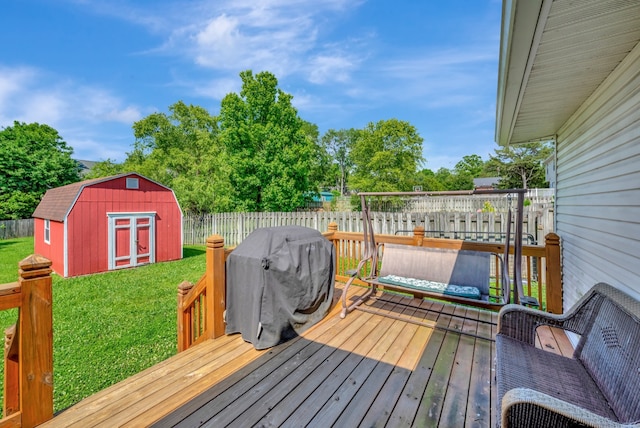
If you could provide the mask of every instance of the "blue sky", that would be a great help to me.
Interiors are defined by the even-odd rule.
[[[363,128],[370,122],[394,118],[412,123],[422,137],[426,169],[451,168],[465,155],[477,154],[486,160],[495,150],[494,134],[501,0],[376,0],[4,0],[0,17],[0,128],[12,125],[14,120],[52,125],[73,149],[75,159],[123,161],[133,145],[132,123],[154,112],[167,112],[170,105],[180,100],[206,108],[211,114],[218,114],[221,100],[228,92],[240,92],[240,71],[269,71],[277,77],[280,88],[291,95],[301,118],[318,125],[321,134],[330,129]]]

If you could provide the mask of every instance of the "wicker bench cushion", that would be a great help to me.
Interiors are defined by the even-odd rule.
[[[386,275],[386,276],[378,278],[378,282],[385,284],[396,285],[422,291],[473,299],[481,299],[481,293],[477,287],[467,286],[461,286],[453,284],[447,284],[439,282],[393,275]]]
[[[497,378],[501,380],[498,384],[498,396],[502,398],[507,391],[514,388],[528,388],[563,400],[615,421],[618,419],[597,385],[581,363],[577,360],[535,348],[525,343],[503,335],[496,335],[496,353],[501,356],[496,361]]]

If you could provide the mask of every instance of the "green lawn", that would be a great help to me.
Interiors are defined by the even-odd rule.
[[[62,410],[86,397],[161,361],[175,354],[177,350],[176,325],[177,285],[184,280],[195,282],[205,271],[205,246],[185,246],[182,260],[80,277],[64,279],[54,275],[53,281],[54,373],[54,411]],[[33,252],[33,238],[0,240],[0,284],[17,281],[18,275],[17,263]],[[0,312],[0,326],[2,330],[16,322],[17,310]]]

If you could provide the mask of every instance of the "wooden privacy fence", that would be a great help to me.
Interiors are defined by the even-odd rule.
[[[362,212],[309,212],[273,213],[264,212],[248,213],[232,213],[210,214],[198,216],[185,216],[183,220],[183,236],[185,244],[204,244],[209,236],[215,234],[220,235],[228,246],[238,245],[250,233],[257,228],[287,225],[298,225],[312,228],[322,232],[327,231],[330,223],[336,223],[341,231],[363,233]],[[507,212],[400,212],[396,213],[382,212],[371,212],[374,233],[379,234],[402,235],[410,234],[417,227],[424,227],[425,236],[469,240],[484,242],[503,242],[506,232]],[[523,226],[523,242],[529,244],[541,243],[548,233],[553,232],[553,209],[530,210],[525,208]]]
[[[207,261],[205,274],[196,284],[182,283],[178,289],[178,350],[182,351],[204,340],[224,335],[225,287],[226,282],[225,261],[232,249],[225,249],[226,243],[221,235],[212,235],[207,240]],[[541,304],[541,308],[552,313],[562,313],[562,290],[559,237],[551,232],[545,238],[543,245],[522,245],[524,291],[526,295],[536,297]],[[355,268],[363,255],[364,238],[362,233],[345,231],[339,231],[337,223],[331,223],[322,234],[328,239],[333,242],[336,248],[336,281],[346,282],[348,278],[347,270]],[[429,238],[424,235],[422,228],[418,227],[408,236],[376,234],[376,242],[381,244],[382,252],[385,243],[393,243],[428,247],[447,248],[504,253],[504,245],[500,243],[474,242],[451,239]]]
[[[5,239],[9,239],[33,236],[34,232],[34,220],[32,217],[31,219],[11,220],[0,220],[0,240]]]

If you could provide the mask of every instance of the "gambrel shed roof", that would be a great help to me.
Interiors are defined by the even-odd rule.
[[[111,176],[87,180],[51,189],[48,190],[34,212],[32,216],[36,218],[41,218],[61,222],[63,221],[77,199],[84,187],[93,184],[113,179],[121,176]]]
[[[34,212],[32,217],[46,219],[61,222],[63,222],[75,203],[84,188],[95,184],[113,180],[123,177],[134,175],[140,178],[148,179],[136,173],[125,173],[117,175],[86,180],[55,188],[48,190]],[[154,181],[157,185],[170,190],[169,188]]]

